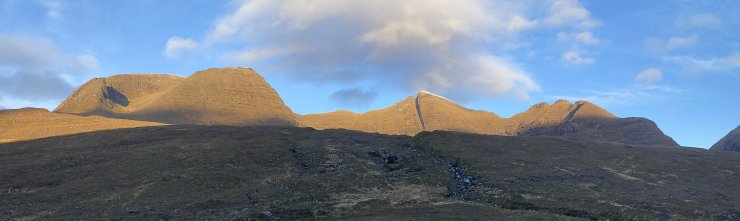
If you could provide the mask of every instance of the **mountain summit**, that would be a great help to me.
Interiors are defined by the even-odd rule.
[[[186,78],[170,75],[154,75],[140,74],[118,75],[106,78],[96,78],[86,83],[79,88],[58,107],[54,112],[86,115],[94,115],[177,124],[212,124],[235,125],[296,125],[295,114],[287,107],[274,89],[258,74],[250,68],[213,68],[198,72]]]
[[[740,151],[740,126],[739,126],[733,130],[726,135],[726,136],[721,139],[710,148],[712,150],[717,150],[736,151]]]
[[[481,134],[513,136],[555,136],[569,139],[647,145],[678,146],[671,138],[662,133],[652,121],[642,118],[619,118],[600,107],[586,101],[570,102],[566,100],[559,100],[551,104],[545,103],[536,104],[524,112],[509,118],[503,118],[491,112],[469,109],[439,95],[424,90],[388,107],[363,113],[340,111],[319,114],[297,115],[288,108],[274,89],[258,74],[250,68],[212,68],[185,78],[173,75],[153,74],[128,74],[94,79],[81,86],[58,107],[54,112],[84,115],[94,115],[171,124],[278,125],[310,127],[318,129],[336,128],[395,135],[414,135],[420,132],[442,130]]]
[[[559,100],[551,104],[545,103],[540,103],[531,107],[525,112],[517,114],[510,118],[502,118],[493,113],[484,111],[468,109],[446,98],[427,91],[421,91],[414,97],[409,97],[389,107],[360,114],[347,111],[341,111],[319,114],[311,114],[300,117],[301,126],[320,129],[339,128],[387,134],[406,135],[414,135],[423,131],[454,131],[479,134],[514,136],[556,136],[574,140],[599,141],[645,145],[679,146],[674,140],[667,136],[650,120],[643,118],[619,118],[604,109],[586,101],[579,101],[572,103],[566,100]]]

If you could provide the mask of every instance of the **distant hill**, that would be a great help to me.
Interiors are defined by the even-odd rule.
[[[389,107],[361,114],[345,111],[341,111],[319,114],[311,114],[300,117],[300,125],[319,129],[338,128],[397,135],[408,135],[412,136],[423,131],[433,131],[438,130],[464,132],[478,134],[515,136],[554,136],[577,140],[585,140],[645,145],[679,146],[674,140],[662,133],[655,123],[645,118],[619,118],[600,107],[586,101],[579,101],[573,104],[566,100],[559,100],[552,104],[540,103],[533,106],[526,111],[515,115],[510,118],[502,118],[493,113],[466,108],[448,99],[432,93],[423,91],[418,93],[416,97],[409,97]]]
[[[671,138],[662,133],[652,121],[642,118],[620,118],[589,102],[581,101],[574,103],[564,100],[559,100],[552,104],[544,103],[536,104],[524,112],[509,118],[502,118],[491,112],[468,109],[444,97],[425,91],[420,92],[414,97],[410,96],[386,108],[360,113],[340,111],[319,114],[297,115],[288,108],[274,89],[254,70],[247,68],[213,68],[204,71],[200,71],[186,78],[171,75],[153,74],[130,74],[94,79],[81,86],[58,107],[54,112],[84,115],[91,115],[175,124],[234,125],[277,125],[311,127],[319,129],[337,128],[394,135],[414,135],[420,132],[440,130],[493,135],[522,136],[555,136],[578,140],[591,140],[646,145],[678,146]]]
[[[161,126],[163,123],[137,121],[121,119],[115,119],[97,116],[82,116],[70,114],[52,113],[45,109],[35,108],[24,108],[26,109],[4,110],[0,110],[0,143],[4,143],[65,135],[75,134],[87,132],[126,128],[156,126]]]
[[[735,151],[740,151],[740,126],[739,126],[730,132],[711,147],[710,150],[714,150]]]
[[[248,68],[218,68],[198,72],[186,78],[169,75],[118,75],[106,78],[96,78],[86,83],[79,88],[58,107],[54,112],[86,115],[93,115],[177,124],[196,124],[245,125],[296,125],[295,115],[283,102],[277,93],[260,75]]]

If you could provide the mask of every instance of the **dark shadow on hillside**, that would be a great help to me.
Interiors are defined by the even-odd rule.
[[[110,86],[106,85],[105,88],[103,95],[103,98],[111,101],[116,104],[118,104],[124,107],[128,106],[129,105],[129,101],[127,97],[116,89]]]
[[[620,143],[635,145],[648,145],[677,147],[678,145],[673,139],[667,136],[659,129],[655,123],[645,118],[629,117],[631,118],[570,118],[564,123],[557,125],[541,127],[534,127],[519,132],[517,136],[552,136],[579,141],[590,141]]]
[[[581,219],[711,219],[732,213],[740,197],[740,153],[734,155],[690,148],[666,148],[579,142],[546,137],[510,137],[477,135],[449,132],[424,132],[414,137],[374,134],[343,130],[316,130],[308,128],[269,126],[246,127],[179,125],[111,130],[4,144],[0,144],[0,204],[1,217],[12,219],[36,215],[40,218],[73,219],[233,219],[313,219],[372,218],[394,220],[415,217],[423,219],[568,220]]]

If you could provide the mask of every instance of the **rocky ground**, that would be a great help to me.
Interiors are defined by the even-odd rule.
[[[284,220],[308,219],[395,220],[403,219],[430,220],[451,219],[504,220],[738,220],[740,211],[740,153],[683,148],[667,148],[591,143],[580,143],[545,137],[509,137],[474,135],[448,132],[424,132],[414,137],[373,134],[341,130],[323,130],[288,127],[163,126],[112,130],[0,144],[0,220],[62,220],[77,219],[130,220]]]

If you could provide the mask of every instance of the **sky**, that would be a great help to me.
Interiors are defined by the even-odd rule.
[[[469,108],[489,111],[505,117],[524,111],[533,104],[561,99],[590,101],[621,117],[645,117],[655,121],[661,130],[682,145],[707,148],[740,124],[740,15],[740,0],[665,0],[647,1],[543,0],[539,1],[477,0],[386,0],[364,1],[334,0],[254,0],[248,1],[180,0],[0,0],[0,108],[40,107],[53,109],[78,86],[92,78],[127,73],[164,73],[188,76],[196,71],[214,67],[241,66],[254,68],[275,88],[287,105],[300,114],[327,112],[342,109],[359,112],[386,107],[421,90],[431,91],[456,101]]]

